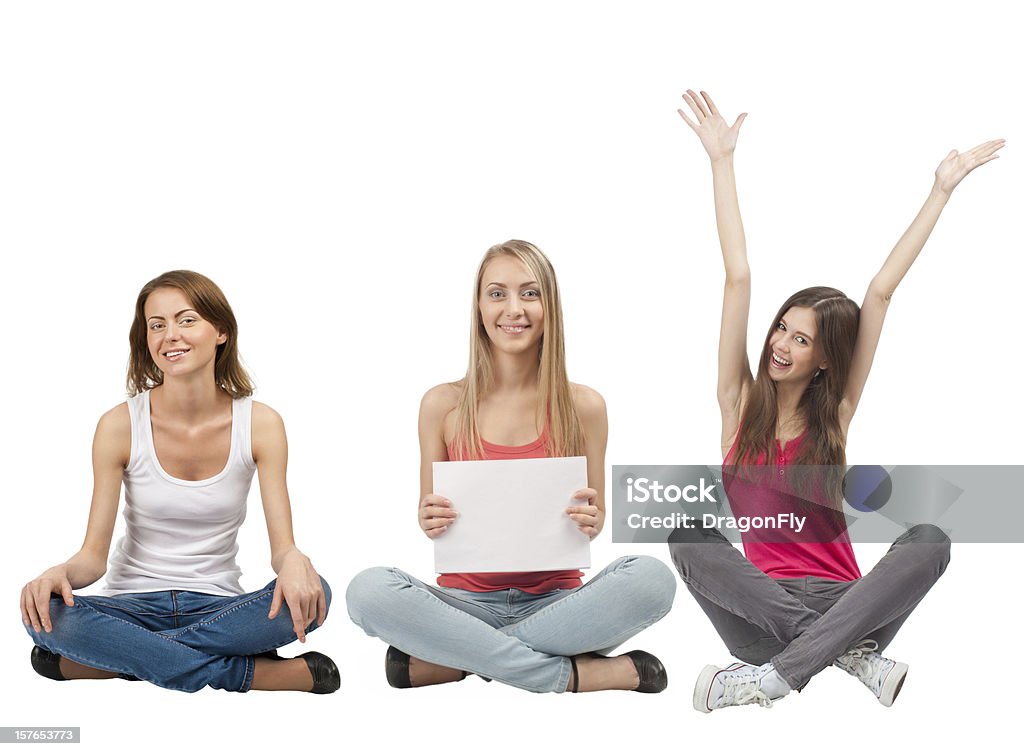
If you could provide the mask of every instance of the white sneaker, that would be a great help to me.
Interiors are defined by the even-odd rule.
[[[891,706],[899,693],[908,671],[908,665],[886,658],[877,653],[878,644],[872,640],[865,640],[857,644],[834,662],[836,666],[861,680],[872,692],[884,706]]]
[[[773,665],[769,663],[758,667],[742,663],[737,663],[723,669],[710,665],[706,666],[698,678],[693,695],[693,705],[696,710],[707,714],[714,710],[730,706],[756,703],[760,706],[771,708],[773,700],[777,700],[789,692],[789,687],[777,674]]]

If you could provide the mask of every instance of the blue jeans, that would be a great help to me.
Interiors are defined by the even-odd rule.
[[[30,626],[25,626],[37,645],[81,664],[144,680],[165,688],[193,692],[207,686],[232,691],[247,692],[253,680],[254,656],[296,641],[291,615],[285,604],[273,621],[267,619],[277,580],[258,591],[229,597],[186,591],[170,591],[124,594],[108,597],[75,595],[73,607],[67,607],[61,597],[54,595],[49,604],[52,632],[37,632]],[[332,593],[326,581],[321,579],[329,607]],[[316,628],[315,621],[305,632]]]
[[[571,674],[570,657],[585,653],[609,651],[663,617],[670,610],[676,589],[675,577],[663,562],[648,556],[625,556],[612,563],[581,587],[534,595],[517,589],[481,592],[430,586],[397,569],[380,567],[363,570],[350,582],[346,598],[350,618],[368,634],[379,638],[414,657],[451,668],[467,671],[534,692],[565,692]]]

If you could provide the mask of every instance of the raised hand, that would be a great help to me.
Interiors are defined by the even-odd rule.
[[[735,149],[740,128],[747,115],[746,113],[741,113],[730,127],[719,112],[710,96],[702,91],[699,95],[692,90],[687,90],[683,98],[695,115],[696,121],[692,120],[681,108],[677,110],[680,116],[694,131],[700,139],[712,162],[731,155]]]
[[[947,194],[951,193],[963,178],[977,167],[1000,157],[994,154],[1005,145],[1005,140],[999,139],[986,142],[964,153],[960,153],[956,150],[951,150],[935,171],[935,188]]]

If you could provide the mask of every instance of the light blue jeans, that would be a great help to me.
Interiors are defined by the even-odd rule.
[[[430,586],[398,569],[379,567],[364,570],[351,581],[346,596],[349,615],[367,634],[379,638],[414,657],[451,668],[467,671],[533,692],[565,692],[571,674],[570,657],[585,653],[609,651],[663,617],[671,608],[676,588],[676,579],[664,562],[648,556],[628,556],[616,560],[581,587],[534,595],[517,589],[483,592]]]
[[[286,604],[273,621],[267,618],[276,584],[276,579],[259,591],[229,597],[186,591],[169,591],[123,594],[110,597],[74,595],[74,607],[67,607],[62,598],[53,595],[50,602],[51,632],[36,632],[30,625],[25,627],[37,645],[59,655],[85,665],[152,682],[160,687],[191,692],[207,686],[237,692],[249,691],[253,678],[254,656],[280,647],[296,640],[290,613]],[[332,593],[326,581],[321,579],[329,607]],[[315,621],[306,632],[316,628]]]

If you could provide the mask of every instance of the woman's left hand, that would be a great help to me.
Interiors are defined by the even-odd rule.
[[[951,151],[937,168],[935,174],[935,188],[946,195],[950,194],[963,178],[978,166],[998,158],[995,153],[1005,145],[1005,140],[999,139],[984,143],[964,153],[960,153],[956,150]]]
[[[599,534],[603,526],[603,514],[596,505],[598,493],[594,488],[585,488],[576,491],[573,495],[573,499],[586,501],[586,505],[574,505],[566,508],[566,513],[577,525],[578,529],[592,539]]]
[[[292,617],[294,631],[299,641],[304,643],[306,638],[306,630],[315,620],[318,627],[324,622],[326,615],[326,599],[319,575],[307,557],[295,548],[284,556],[279,572],[268,618],[273,619],[277,616],[283,603],[287,605]]]

